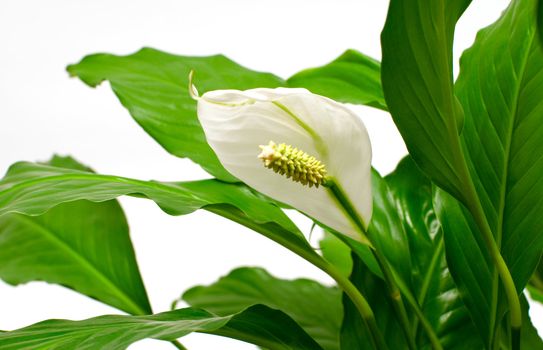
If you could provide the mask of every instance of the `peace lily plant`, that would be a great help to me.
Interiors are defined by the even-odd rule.
[[[454,26],[469,5],[470,0],[391,0],[381,39],[382,63],[350,49],[327,65],[302,71],[287,79],[245,68],[223,56],[195,57],[173,55],[147,48],[127,56],[95,53],[68,67],[68,72],[93,88],[106,80],[137,123],[171,154],[193,160],[211,175],[212,179],[180,182],[146,181],[95,173],[71,157],[54,156],[48,163],[14,163],[0,182],[0,278],[13,285],[39,280],[60,284],[116,308],[126,314],[100,316],[81,321],[49,320],[20,329],[0,332],[0,349],[122,349],[143,338],[156,338],[184,350],[179,338],[192,332],[220,335],[251,343],[264,349],[341,350],[364,349],[543,349],[543,342],[529,317],[526,290],[534,301],[543,302],[543,264],[539,263],[543,249],[543,127],[543,41],[540,6],[537,0],[514,0],[498,20],[480,32],[473,45],[461,56],[459,78],[452,80]],[[238,223],[281,245],[330,275],[336,283],[330,287],[308,279],[288,280],[276,278],[260,268],[238,268],[211,285],[190,288],[164,312],[152,311],[135,257],[123,211],[115,198],[124,195],[150,199],[169,215],[184,215],[203,209]],[[345,103],[370,106],[389,112],[410,151],[393,172],[383,177],[371,167],[371,145],[365,126]],[[316,248],[283,210],[291,208],[306,215],[323,235]]]

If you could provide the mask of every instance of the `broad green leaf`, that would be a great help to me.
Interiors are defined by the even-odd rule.
[[[204,209],[230,219],[248,227],[283,245],[302,251],[307,256],[320,258],[309,245],[301,233],[288,217],[276,206],[266,201],[241,184],[231,184],[215,180],[209,180],[175,183],[162,183],[154,181],[143,181],[115,176],[103,175],[25,162],[20,162],[11,166],[6,176],[0,182],[0,216],[12,212],[17,212],[29,215],[38,215],[59,204],[83,199],[95,202],[100,202],[112,199],[122,195],[129,195],[148,198],[154,201],[169,215],[185,215],[199,209]]]
[[[325,230],[324,237],[319,241],[319,245],[323,257],[340,271],[343,275],[347,277],[351,275],[353,263],[351,257],[351,248],[340,239],[334,235],[326,231]]]
[[[425,173],[440,186],[458,198],[463,198],[462,188],[466,179],[461,172],[463,163],[458,137],[462,122],[461,108],[453,92],[452,63],[452,47],[455,24],[469,4],[471,0],[391,0],[385,25],[381,36],[382,50],[382,84],[387,105],[412,157]]]
[[[259,268],[238,268],[210,286],[197,286],[185,292],[182,297],[190,306],[204,309],[220,316],[225,316],[239,312],[252,305],[261,304],[281,311],[288,315],[308,333],[324,350],[339,350],[339,336],[342,317],[341,292],[336,288],[326,287],[312,280],[300,279],[291,281],[278,279],[272,276],[264,270]]]
[[[139,340],[150,338],[171,341],[193,332],[200,332],[224,336],[248,342],[272,350],[317,350],[322,348],[312,339],[290,318],[283,313],[258,304],[237,314],[226,316],[217,316],[203,310],[189,308],[145,316],[130,316],[112,315],[102,316],[81,321],[57,320],[48,320],[17,330],[0,334],[0,347],[4,350],[70,349],[97,349],[120,350]]]
[[[145,48],[135,53],[125,56],[106,54],[96,54],[85,57],[81,62],[68,66],[67,69],[71,76],[77,76],[89,86],[94,87],[107,80],[120,101],[139,125],[170,153],[180,157],[187,157],[200,165],[212,175],[222,180],[233,182],[235,178],[224,169],[207,143],[196,113],[196,104],[188,94],[188,74],[191,69],[195,71],[195,84],[201,92],[220,89],[236,89],[243,90],[262,87],[305,87],[315,92],[342,101],[370,105],[381,108],[385,108],[379,81],[379,63],[357,52],[350,50],[329,65],[297,74],[290,79],[288,83],[273,74],[257,72],[241,66],[222,55],[199,57],[173,55],[149,48]]]
[[[464,108],[465,118],[462,140],[464,150],[475,186],[487,220],[513,277],[518,292],[522,291],[536,267],[543,250],[543,223],[540,219],[543,212],[543,184],[540,180],[543,169],[543,130],[540,117],[543,113],[543,48],[536,36],[536,0],[515,0],[498,21],[479,33],[474,45],[462,56],[460,73],[456,87],[456,92]],[[507,310],[506,305],[495,270],[479,233],[468,212],[448,197],[442,200],[440,220],[447,223],[444,227],[447,256],[451,272],[471,313],[473,319],[487,347],[491,346],[496,328]]]
[[[373,212],[369,228],[368,235],[376,249],[382,252],[389,264],[395,276],[402,280],[402,285],[407,288],[411,288],[411,276],[412,272],[411,261],[411,256],[408,239],[400,218],[399,213],[395,205],[394,199],[385,180],[373,169],[372,178]]]
[[[288,87],[304,87],[314,93],[326,96],[340,102],[366,105],[378,108],[383,110],[387,110],[386,103],[383,96],[380,77],[380,63],[377,61],[353,49],[347,51],[331,62],[321,67],[307,69],[295,74],[287,80]]]
[[[196,115],[196,105],[189,95],[188,88],[188,75],[191,69],[195,71],[195,83],[202,92],[219,89],[247,89],[261,87],[276,87],[284,85],[283,80],[271,74],[256,72],[243,67],[221,55],[201,57],[177,56],[149,48],[145,48],[127,57],[108,54],[96,54],[85,57],[82,61],[67,68],[70,75],[78,77],[89,86],[95,87],[105,80],[109,81],[111,87],[121,102],[128,110],[137,123],[170,153],[180,157],[187,157],[199,164],[212,175],[223,180],[236,181],[222,166],[205,140],[205,136]]]
[[[86,201],[77,201],[57,206],[39,216],[29,216],[15,213],[0,216],[0,278],[13,285],[39,280],[63,285],[117,308],[132,314],[147,314],[152,312],[139,271],[129,234],[128,224],[120,206],[114,199],[100,203],[94,203]],[[66,168],[87,169],[70,158],[55,157],[49,163]]]
[[[385,177],[385,179],[405,230],[410,252],[412,292],[429,323],[437,334],[443,346],[447,349],[478,348],[481,344],[478,336],[474,334],[475,330],[466,308],[461,299],[446,265],[442,232],[434,210],[432,199],[432,183],[418,168],[411,157],[407,156],[401,161],[393,172]],[[420,347],[428,342],[420,324],[414,328],[418,330],[417,339]]]

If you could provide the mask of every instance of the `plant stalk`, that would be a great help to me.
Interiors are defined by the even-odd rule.
[[[510,315],[512,347],[513,350],[520,350],[520,331],[522,324],[522,312],[519,297],[511,274],[501,254],[500,249],[495,239],[479,199],[466,162],[464,157],[463,167],[464,177],[468,184],[467,189],[467,207],[473,216],[478,227],[491,258],[501,280],[506,294],[510,311]]]
[[[174,340],[170,342],[178,349],[181,350],[186,350],[188,349],[177,340]]]
[[[280,235],[274,233],[272,229],[254,222],[241,216],[235,215],[232,211],[219,206],[206,206],[206,210],[222,216],[247,227],[265,236],[288,249],[301,257],[326,273],[335,280],[338,285],[346,294],[351,300],[359,312],[367,327],[372,337],[372,341],[377,350],[389,350],[377,325],[374,314],[368,302],[352,282],[346,277],[341,274],[336,268],[314,252],[305,250]]]
[[[372,247],[371,250],[379,265],[381,270],[382,270],[385,282],[389,291],[389,296],[392,302],[395,311],[399,318],[400,324],[409,348],[412,350],[416,350],[416,344],[413,335],[410,331],[410,325],[400,291],[395,282],[387,262],[385,258],[380,251]],[[336,180],[330,177],[326,179],[326,186],[351,219],[356,225],[362,234],[369,240],[372,245],[371,239],[367,234],[367,226],[354,207],[346,194]]]

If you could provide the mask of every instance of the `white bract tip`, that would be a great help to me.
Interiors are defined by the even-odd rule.
[[[295,208],[325,225],[360,241],[365,241],[359,230],[328,190],[322,185],[328,175],[332,176],[349,196],[354,207],[365,223],[369,223],[372,212],[371,179],[371,147],[366,129],[358,116],[337,102],[302,89],[256,89],[244,91],[222,90],[208,92],[198,98],[198,117],[209,144],[224,167],[241,181],[268,196]]]

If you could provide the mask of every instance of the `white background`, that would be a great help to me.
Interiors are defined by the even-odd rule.
[[[354,48],[380,59],[379,33],[384,22],[388,2],[383,0],[335,1],[299,0],[133,1],[79,1],[73,0],[55,1],[1,0],[0,5],[0,173],[4,173],[10,164],[19,160],[46,160],[54,153],[73,155],[99,172],[142,179],[185,180],[207,177],[205,173],[189,161],[170,156],[132,121],[106,84],[95,90],[68,76],[64,69],[67,64],[76,62],[87,54],[98,52],[127,54],[148,46],[179,54],[200,55],[223,53],[242,64],[254,69],[273,72],[285,78],[301,69],[326,63],[348,48]],[[310,277],[327,283],[331,282],[324,274],[289,252],[255,233],[206,212],[199,212],[183,217],[172,217],[163,213],[150,201],[122,197],[121,202],[127,214],[142,274],[155,312],[167,310],[171,301],[192,285],[210,283],[236,266],[263,266],[276,276],[285,278]],[[0,329],[10,330],[48,318],[80,319],[118,311],[61,287],[37,282],[13,288],[0,281]],[[391,171],[406,151],[401,139],[387,114],[370,108],[355,107],[368,126],[374,149],[374,166],[383,173]],[[456,57],[472,43],[477,29],[492,22],[507,4],[506,0],[475,0],[459,23],[455,47]],[[243,343],[210,335],[192,334],[181,340],[189,349],[255,349]],[[148,340],[133,345],[130,349],[172,349],[171,344]],[[533,322],[543,331],[543,312],[541,306],[532,304]],[[306,233],[310,226],[306,219],[296,218]]]

